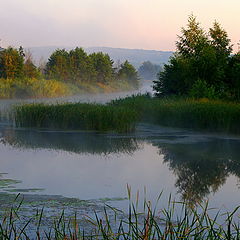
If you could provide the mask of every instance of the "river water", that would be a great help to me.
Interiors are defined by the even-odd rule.
[[[109,200],[117,207],[125,206],[127,193],[126,186],[130,185],[134,195],[139,190],[142,197],[146,188],[147,198],[154,202],[163,190],[162,204],[165,205],[170,194],[179,201],[185,199],[194,203],[208,198],[212,206],[231,210],[240,204],[240,136],[212,134],[196,132],[183,129],[169,128],[143,123],[139,123],[135,132],[131,134],[115,134],[84,131],[58,131],[35,129],[15,129],[5,123],[0,124],[0,181],[0,191],[6,193],[34,194],[34,196],[57,195],[85,200]],[[133,94],[131,93],[122,93],[120,94],[75,96],[71,98],[44,100],[45,102],[62,101],[94,101],[103,103],[112,99]],[[15,101],[5,101],[0,101],[2,108],[9,108]],[[150,89],[147,83],[140,92],[144,92]]]

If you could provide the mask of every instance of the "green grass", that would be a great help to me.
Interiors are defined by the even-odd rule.
[[[216,101],[206,99],[194,100],[195,99],[172,98],[167,99],[151,98],[146,95],[139,95],[117,100],[111,102],[111,105],[115,106],[128,107],[137,111],[140,117],[139,120],[145,122],[174,127],[179,127],[199,130],[231,133],[238,134],[240,133],[240,103]]]
[[[29,104],[21,106],[16,106],[14,114],[16,127],[32,127],[43,128],[66,129],[81,129],[101,131],[106,131],[129,132],[134,130],[135,125],[137,118],[137,114],[134,110],[123,107],[119,107],[102,105],[98,104],[76,103],[68,103],[64,104],[51,105],[39,104]]]
[[[15,122],[17,127],[33,127],[63,129],[82,129],[102,131],[107,131],[128,132],[134,130],[136,123],[141,121],[143,122],[156,124],[173,127],[177,127],[208,131],[240,134],[240,104],[231,102],[216,101],[204,99],[197,100],[191,99],[174,98],[166,99],[152,98],[147,95],[139,95],[115,100],[106,105],[96,104],[73,103],[52,105],[34,104],[19,106],[15,108]]]
[[[177,239],[216,240],[222,240],[226,239],[233,240],[240,238],[240,234],[239,217],[237,217],[238,207],[231,212],[224,212],[214,209],[209,208],[207,201],[204,205],[199,204],[190,208],[187,202],[175,202],[170,196],[167,208],[160,209],[151,206],[150,202],[145,201],[143,211],[138,211],[138,199],[136,203],[129,202],[129,209],[127,215],[120,210],[107,206],[104,208],[102,213],[95,214],[95,217],[85,216],[85,224],[79,219],[77,215],[67,218],[63,211],[58,218],[52,219],[51,225],[45,226],[44,223],[45,214],[44,209],[36,210],[36,214],[28,219],[24,219],[19,212],[23,202],[16,199],[11,208],[5,211],[1,211],[0,232],[0,239],[4,240],[17,239],[54,239],[58,240],[69,239],[75,240],[88,239],[97,240],[101,239],[112,240],[118,240],[122,239],[131,240],[173,240]],[[33,228],[29,231],[29,224]]]

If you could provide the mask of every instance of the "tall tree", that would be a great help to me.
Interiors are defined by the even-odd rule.
[[[10,79],[19,78],[23,76],[23,69],[24,59],[22,55],[21,56],[18,50],[11,47],[8,48],[0,52],[0,77]]]
[[[30,78],[38,78],[40,76],[40,72],[34,64],[33,62],[32,55],[30,51],[25,51],[24,55],[25,57],[24,67],[23,68],[24,76]]]
[[[96,73],[92,62],[91,59],[83,49],[78,47],[69,52],[69,62],[71,79],[74,83],[87,81],[86,82],[94,81],[96,77]]]
[[[133,65],[131,64],[126,60],[121,66],[118,73],[118,78],[121,79],[126,80],[133,86],[137,87],[139,84],[139,77],[137,72]]]
[[[211,45],[215,48],[218,55],[219,56],[223,56],[227,57],[231,54],[232,50],[231,40],[228,37],[228,36],[227,32],[223,29],[219,23],[215,21],[213,24],[213,27],[209,29],[209,34],[211,38]]]
[[[211,45],[215,50],[217,59],[215,67],[215,77],[217,84],[226,85],[228,85],[228,80],[226,77],[228,63],[230,55],[232,52],[232,48],[231,41],[228,37],[228,36],[227,32],[223,29],[219,23],[215,21],[213,24],[213,27],[209,29],[209,33],[210,37]]]
[[[96,72],[96,80],[101,83],[106,83],[112,80],[113,80],[114,76],[113,62],[109,56],[108,54],[105,54],[101,52],[97,52],[99,53],[94,53],[88,56],[90,57],[93,64],[94,68]]]
[[[210,27],[209,34],[206,34],[197,21],[195,16],[191,15],[188,20],[187,28],[182,28],[182,35],[178,36],[178,40],[176,43],[176,54],[170,59],[169,63],[165,65],[164,70],[159,76],[159,79],[154,84],[154,90],[156,91],[156,95],[172,95],[170,94],[187,95],[192,91],[193,85],[196,92],[196,86],[201,86],[196,82],[203,82],[211,89],[215,88],[218,95],[223,95],[229,85],[229,81],[226,77],[227,68],[232,48],[226,32],[216,21],[211,29]]]
[[[178,35],[178,40],[176,43],[177,53],[186,57],[190,57],[194,56],[200,52],[208,43],[208,39],[206,34],[202,28],[200,27],[200,23],[198,22],[197,21],[195,16],[191,15],[190,15],[188,19],[188,21],[187,28],[182,28],[181,32],[182,34],[183,35]]]
[[[51,56],[50,56],[46,65],[46,74],[48,78],[53,78],[64,81],[68,81],[70,79],[69,70],[69,53],[64,49],[58,49],[54,52],[53,52]]]

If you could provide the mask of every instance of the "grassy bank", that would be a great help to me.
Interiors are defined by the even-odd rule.
[[[76,85],[59,81],[53,79],[51,80],[32,78],[26,78],[15,80],[17,79],[6,79],[0,78],[0,99],[23,98],[50,98],[66,96],[85,93],[106,93],[122,91],[129,91],[134,89],[134,87],[126,81],[122,80],[117,81],[113,81],[107,84],[93,83],[89,83],[83,82]]]
[[[87,239],[98,240],[102,239],[109,240],[118,240],[122,239],[131,240],[150,240],[161,239],[165,240],[190,239],[207,240],[240,239],[240,229],[237,216],[238,208],[230,212],[225,213],[219,210],[209,208],[207,204],[199,205],[194,208],[189,208],[187,202],[173,202],[170,197],[168,207],[163,209],[153,208],[149,202],[144,202],[144,212],[137,211],[138,203],[129,203],[129,212],[125,213],[109,206],[105,207],[101,213],[95,213],[95,217],[85,215],[84,219],[79,219],[77,215],[70,217],[65,217],[64,211],[59,213],[59,217],[54,217],[49,225],[43,225],[46,217],[44,209],[36,211],[35,215],[27,219],[22,216],[18,213],[22,206],[23,202],[15,201],[10,209],[1,214],[0,229],[0,238],[4,240],[17,239],[35,239],[78,240]],[[31,229],[28,228],[31,223]]]
[[[14,114],[15,119],[15,123],[17,127],[38,127],[43,128],[66,129],[82,129],[102,131],[107,131],[128,132],[133,130],[135,126],[135,122],[137,121],[137,112],[131,109],[123,107],[119,107],[102,105],[98,104],[76,103],[68,103],[64,104],[53,105],[35,104],[29,104],[21,106],[16,107]]]
[[[139,95],[116,100],[111,102],[106,105],[94,104],[83,104],[77,103],[69,104],[49,105],[33,104],[16,107],[15,112],[15,121],[17,126],[22,127],[35,127],[83,129],[88,129],[104,131],[108,130],[122,132],[127,132],[134,129],[135,125],[139,121],[173,127],[179,127],[200,130],[240,134],[240,104],[231,102],[214,101],[205,99],[196,100],[192,99],[166,99],[152,98],[147,95]]]

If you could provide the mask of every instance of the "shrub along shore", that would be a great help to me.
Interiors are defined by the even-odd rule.
[[[126,132],[133,131],[138,122],[143,122],[157,124],[172,127],[178,127],[208,131],[240,134],[240,127],[239,123],[240,117],[240,104],[232,102],[227,102],[204,99],[194,100],[196,99],[162,98],[154,98],[147,95],[138,95],[112,101],[106,105],[96,104],[88,104],[78,103],[50,105],[40,104],[29,104],[15,107],[14,114],[15,123],[17,127],[30,127],[72,129],[84,129],[102,131],[109,131]]]
[[[123,91],[129,91],[137,89],[126,81],[127,80],[112,81],[108,83],[103,84],[99,83],[78,83],[78,85],[64,82],[53,79],[45,80],[47,79],[28,78],[18,79],[17,81],[13,79],[6,79],[0,78],[0,99],[25,98],[50,98],[68,96],[87,93],[109,93]]]

